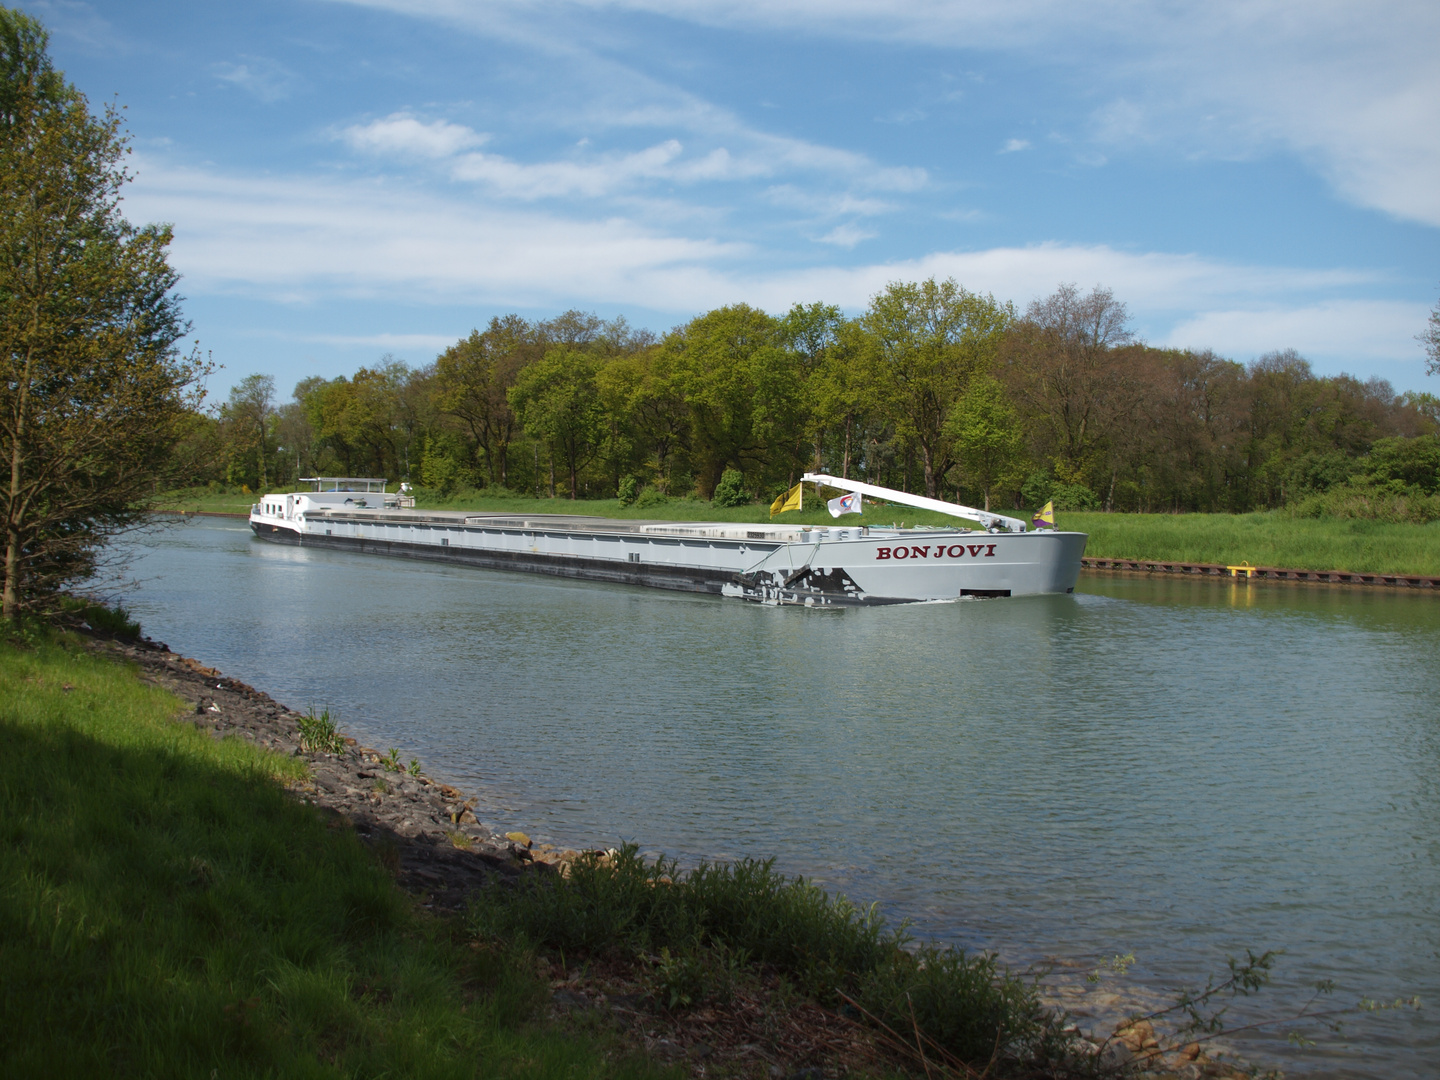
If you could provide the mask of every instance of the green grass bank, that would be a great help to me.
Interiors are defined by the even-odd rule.
[[[519,954],[471,949],[454,929],[417,912],[351,831],[288,795],[283,787],[306,767],[236,740],[219,741],[175,719],[181,704],[112,661],[91,655],[74,639],[41,635],[22,648],[0,641],[0,1016],[0,1075],[46,1077],[492,1077],[649,1079],[663,1074],[644,1062],[609,1053],[612,1047],[531,1022],[549,991]]]
[[[1100,558],[1123,558],[1225,564],[1242,563],[1319,571],[1338,570],[1361,573],[1440,575],[1440,521],[1425,525],[1369,521],[1350,518],[1300,517],[1282,510],[1247,514],[1142,514],[1058,512],[1057,526],[1089,533],[1088,555]],[[673,499],[647,506],[623,506],[616,500],[539,499],[506,493],[468,492],[443,500],[420,492],[418,505],[425,509],[468,510],[526,514],[559,513],[626,519],[698,520],[745,522],[770,522],[768,506],[759,503],[721,509],[703,500]],[[247,513],[256,496],[218,494],[202,491],[169,493],[161,502],[165,508],[189,511]],[[902,506],[867,506],[866,513],[841,519],[848,525],[951,525],[956,518]],[[808,494],[805,510],[786,514],[775,520],[805,524],[834,523],[821,501],[810,502]]]
[[[1335,570],[1362,573],[1440,575],[1440,522],[1423,525],[1347,519],[1296,517],[1282,511],[1238,515],[1212,514],[1159,515],[1147,514],[1057,513],[1058,527],[1088,532],[1087,555],[1102,558],[1125,558],[1233,565],[1247,562],[1253,565],[1324,571]]]

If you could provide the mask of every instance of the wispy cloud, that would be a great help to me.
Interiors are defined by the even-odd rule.
[[[1293,348],[1306,355],[1344,356],[1354,362],[1407,359],[1418,367],[1423,357],[1414,339],[1417,329],[1424,326],[1428,312],[1423,304],[1380,300],[1337,299],[1316,304],[1208,311],[1180,322],[1165,336],[1163,344],[1178,348],[1211,348],[1223,354],[1247,359],[1271,350]]]
[[[818,238],[818,242],[849,249],[866,240],[877,237],[878,233],[869,230],[865,230],[853,225],[840,225],[831,230],[826,234]]]
[[[277,61],[262,57],[244,56],[235,62],[221,62],[211,65],[211,71],[215,78],[221,82],[241,89],[263,102],[272,103],[287,98],[298,81],[295,75]]]
[[[740,299],[779,312],[796,302],[825,300],[855,312],[890,281],[953,276],[968,287],[1022,305],[1065,281],[1107,285],[1129,304],[1147,337],[1166,344],[1210,348],[1241,357],[1292,345],[1319,357],[1344,355],[1407,361],[1419,355],[1411,338],[1425,320],[1421,306],[1362,299],[1383,278],[1371,270],[1340,268],[1317,270],[1239,264],[1180,253],[1122,251],[1101,245],[1036,244],[971,251],[935,251],[916,258],[847,266],[776,269],[775,253],[756,246],[682,235],[616,215],[599,220],[430,196],[385,185],[323,177],[262,177],[167,167],[162,161],[145,159],[126,206],[136,220],[163,218],[176,222],[175,262],[191,288],[304,304],[334,297],[380,297],[414,305],[453,303],[520,307],[620,305],[684,315]],[[434,347],[438,339],[357,337],[353,343],[399,349]],[[823,242],[844,247],[866,239],[865,231],[847,224],[827,233]]]
[[[427,120],[408,110],[338,130],[336,137],[356,151],[439,167],[453,180],[481,184],[503,197],[526,200],[562,197],[600,198],[656,182],[684,185],[748,181],[800,173],[833,178],[863,191],[914,192],[928,181],[924,169],[880,166],[862,154],[750,130],[737,123],[728,125],[737,148],[721,145],[688,153],[684,142],[673,137],[634,152],[596,151],[590,138],[580,140],[565,159],[529,162],[473,149],[490,141],[492,137],[448,120]],[[862,212],[867,204],[878,209],[885,205],[856,195],[806,192],[813,210],[835,214]]]
[[[1005,154],[1019,152],[1028,149],[1031,145],[1028,140],[1017,138],[1012,138],[1007,140],[998,153]]]
[[[427,158],[445,158],[483,144],[490,137],[468,127],[443,120],[425,121],[408,112],[398,112],[379,120],[345,127],[339,136],[354,149],[369,153],[388,155],[417,155]]]
[[[315,344],[346,348],[362,347],[426,356],[449,347],[465,335],[459,329],[452,333],[381,333],[365,335],[302,333],[265,329],[251,329],[240,333],[242,337],[289,341],[307,344]]]
[[[1434,60],[1434,42],[1440,39],[1440,7],[1431,0],[1382,0],[1362,5],[1339,0],[1315,0],[1299,15],[1293,5],[1245,0],[1188,0],[1166,5],[1140,5],[1124,0],[1077,5],[1060,0],[1021,0],[1003,6],[981,0],[935,0],[898,6],[887,0],[573,0],[559,9],[569,14],[639,11],[706,25],[899,42],[955,51],[995,50],[1021,54],[1057,69],[1076,72],[1111,103],[1093,116],[1090,137],[1105,146],[1171,146],[1180,154],[1230,157],[1286,148],[1308,162],[1346,199],[1406,219],[1440,226],[1440,66]],[[477,34],[513,33],[542,14],[518,0],[346,0],[350,2],[467,27]],[[545,30],[556,36],[555,10],[546,10]]]

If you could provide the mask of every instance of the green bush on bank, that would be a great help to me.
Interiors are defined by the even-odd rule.
[[[26,645],[0,640],[0,1016],[0,1076],[88,1077],[103,1075],[263,1077],[639,1077],[652,1075],[647,1065],[607,1061],[605,1047],[526,1023],[547,993],[520,951],[481,954],[454,945],[438,923],[420,916],[354,834],[284,792],[282,784],[302,778],[304,765],[235,739],[218,740],[174,718],[182,703],[61,636],[35,630]]]
[[[913,949],[903,929],[891,931],[873,907],[864,910],[801,879],[778,875],[771,860],[702,866],[685,873],[664,857],[650,862],[629,846],[609,855],[587,854],[571,865],[568,875],[537,878],[518,891],[488,890],[475,896],[469,917],[473,932],[482,940],[520,937],[550,951],[657,956],[653,988],[662,1003],[673,1005],[725,997],[738,971],[756,963],[777,973],[803,993],[829,1005],[851,1004],[909,1040],[916,1026],[932,1048],[983,1069],[993,1058],[1001,1069],[1067,1060],[1072,1048],[1055,1015],[1040,1007],[1034,987],[999,967],[990,954],[969,955],[959,948],[924,945]]]

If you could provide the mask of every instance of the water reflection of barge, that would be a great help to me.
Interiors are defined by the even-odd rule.
[[[763,602],[805,605],[891,603],[1073,592],[1087,537],[1081,533],[1026,529],[1023,521],[823,474],[806,474],[806,480],[900,504],[940,511],[981,524],[981,528],[898,527],[631,521],[567,515],[417,511],[412,500],[384,492],[384,481],[364,478],[310,478],[311,491],[265,496],[252,508],[250,523],[258,537],[269,541],[450,562],[490,569],[514,570],[744,598]]]

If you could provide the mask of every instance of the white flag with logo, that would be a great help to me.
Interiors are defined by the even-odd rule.
[[[827,506],[831,515],[836,518],[848,513],[863,513],[862,499],[859,492],[852,492],[828,501]]]

